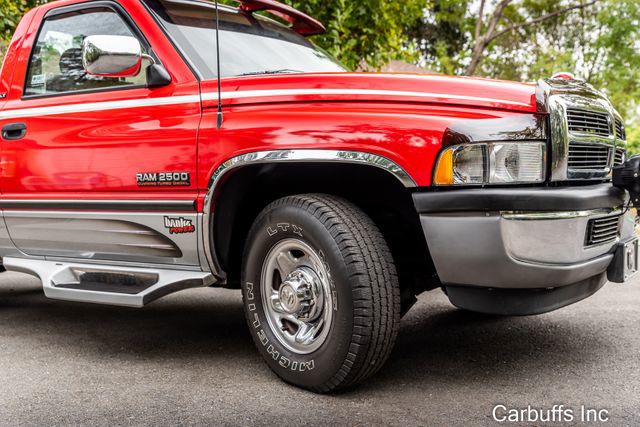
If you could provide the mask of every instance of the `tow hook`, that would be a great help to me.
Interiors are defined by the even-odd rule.
[[[630,195],[630,201],[633,206],[638,207],[640,203],[640,155],[636,155],[629,159],[624,164],[613,168],[613,185],[618,188],[628,191]]]
[[[619,243],[615,251],[613,260],[607,272],[608,278],[611,282],[618,283],[623,283],[627,281],[638,272],[639,262],[639,251],[638,238],[634,236],[635,237]],[[630,199],[625,211],[632,206],[638,208],[640,205],[640,156],[638,155],[629,159],[622,165],[613,168],[613,186],[628,191]],[[637,219],[633,223],[637,223]]]

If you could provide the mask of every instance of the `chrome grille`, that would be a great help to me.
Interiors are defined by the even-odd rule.
[[[621,119],[616,119],[615,122],[616,138],[617,138],[621,140],[626,140],[626,131],[623,123]]]
[[[603,144],[595,144],[571,142],[569,146],[568,167],[573,170],[604,170],[608,168],[610,164],[611,147]]]
[[[625,162],[626,158],[626,150],[622,148],[616,148],[614,156],[614,166],[618,166],[623,164]]]
[[[539,81],[538,86],[545,97],[538,97],[540,102],[544,101],[544,111],[549,113],[549,133],[551,145],[550,158],[551,182],[588,180],[599,181],[611,180],[611,171],[614,164],[624,159],[624,153],[616,150],[626,148],[620,137],[624,137],[624,122],[615,110],[606,96],[585,82],[575,80],[565,82],[551,79]]]
[[[587,230],[586,246],[595,246],[613,242],[618,238],[622,214],[616,212],[616,214],[590,220],[588,223]]]
[[[599,112],[576,108],[568,108],[567,112],[568,128],[571,133],[579,133],[607,137],[611,136],[612,132],[608,114],[604,112]]]

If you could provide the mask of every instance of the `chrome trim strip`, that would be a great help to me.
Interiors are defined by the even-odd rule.
[[[416,183],[404,169],[389,159],[379,155],[356,151],[300,149],[298,150],[280,150],[253,152],[240,155],[227,160],[218,167],[212,176],[210,182],[210,189],[225,174],[230,170],[248,164],[261,164],[275,162],[327,162],[342,161],[355,164],[363,164],[377,167],[391,173],[406,187],[417,187]]]
[[[90,210],[114,210],[168,212],[196,212],[196,200],[78,200],[32,199],[0,199],[0,209],[25,209],[36,210],[57,209]]]
[[[501,212],[502,218],[506,220],[517,220],[521,221],[534,220],[560,220],[580,218],[591,217],[607,216],[623,212],[619,209],[593,209],[595,210],[577,211],[553,212],[529,212],[525,213],[509,212]]]
[[[518,107],[529,107],[529,104],[500,99],[438,93],[403,91],[355,89],[314,89],[255,90],[222,92],[221,96],[223,101],[229,101],[250,98],[265,98],[285,96],[322,96],[339,95],[389,97],[403,97],[426,98],[448,101],[455,100],[498,103]],[[40,107],[21,109],[15,109],[0,111],[0,120],[68,114],[115,110],[122,109],[151,107],[177,105],[217,100],[218,96],[215,92],[198,95],[189,95],[168,97],[148,98],[78,104],[61,105],[46,107]]]
[[[197,272],[205,272],[209,270],[204,270],[198,265],[190,265],[170,264],[172,265],[150,262],[125,261],[103,260],[94,259],[88,260],[59,256],[46,256],[48,257],[30,256],[22,253],[19,255],[11,255],[7,257],[14,258],[53,261],[61,263],[68,263],[89,262],[93,265],[100,266],[111,266],[131,268],[141,268],[164,269],[171,268],[171,270]]]
[[[418,185],[404,169],[392,161],[384,157],[369,153],[354,151],[322,150],[281,150],[246,153],[229,159],[221,164],[212,175],[204,202],[202,231],[206,260],[211,273],[222,279],[225,275],[213,251],[213,237],[211,229],[213,218],[213,214],[211,209],[214,195],[218,183],[222,177],[234,169],[251,164],[263,164],[277,162],[303,163],[308,162],[346,162],[346,163],[367,165],[379,168],[393,174],[406,188],[414,188]]]

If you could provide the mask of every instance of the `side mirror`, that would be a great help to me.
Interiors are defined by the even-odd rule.
[[[104,77],[119,78],[136,77],[141,72],[143,57],[141,45],[135,37],[103,35],[87,36],[83,42],[82,57],[84,70],[90,75]]]
[[[86,73],[94,76],[116,78],[126,78],[138,76],[142,69],[142,64],[144,59],[150,60],[151,64],[146,70],[147,84],[150,89],[169,85],[172,80],[168,71],[151,57],[142,53],[142,48],[138,40],[133,37],[123,36],[97,35],[86,37],[83,43],[82,54],[83,67]]]

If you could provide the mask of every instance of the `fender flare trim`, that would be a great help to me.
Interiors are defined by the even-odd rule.
[[[215,171],[210,179],[206,196],[204,201],[202,230],[205,255],[202,266],[206,271],[210,271],[219,278],[224,279],[225,274],[214,251],[214,238],[212,230],[213,216],[212,208],[214,196],[218,185],[222,177],[235,169],[250,165],[284,162],[293,163],[325,163],[340,162],[372,166],[383,170],[393,175],[405,188],[417,188],[417,184],[413,179],[401,166],[384,156],[360,151],[334,150],[300,149],[298,150],[279,150],[259,151],[242,154],[231,158],[222,163]]]

